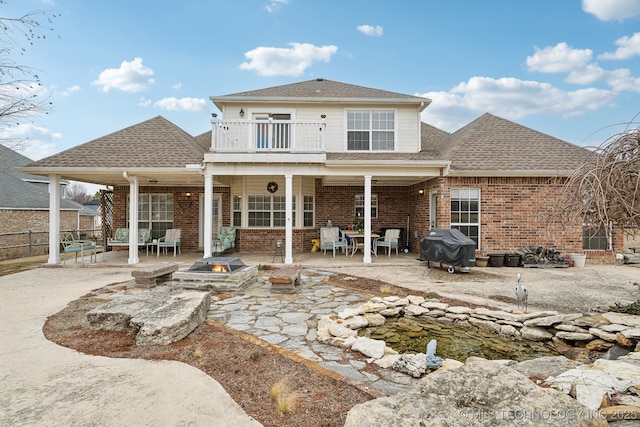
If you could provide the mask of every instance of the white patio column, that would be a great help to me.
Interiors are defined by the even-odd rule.
[[[128,264],[139,264],[138,249],[138,218],[139,182],[137,176],[129,177],[126,171],[122,175],[130,182],[130,203],[129,226],[129,253]]]
[[[213,178],[211,173],[207,172],[204,177],[204,243],[204,249],[203,258],[208,258],[212,256],[212,230],[213,226],[212,222],[213,220],[212,216],[213,212]]]
[[[48,264],[58,264],[60,261],[60,209],[60,176],[56,175],[50,175],[49,179],[49,253]]]
[[[363,263],[372,263],[371,252],[372,254],[371,247],[371,191],[372,175],[365,175],[364,192],[365,199],[364,204],[364,246]]]
[[[293,264],[292,249],[293,225],[292,219],[293,217],[293,211],[292,207],[293,203],[293,192],[292,175],[285,175],[285,205],[286,203],[285,212],[286,223],[285,232],[285,264]]]

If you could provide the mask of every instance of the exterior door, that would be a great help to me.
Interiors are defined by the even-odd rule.
[[[212,219],[212,234],[214,238],[218,236],[219,229],[222,225],[221,204],[222,199],[220,194],[213,194]],[[199,207],[199,246],[202,247],[204,246],[204,194],[200,194]]]
[[[430,229],[438,228],[437,216],[438,206],[437,190],[431,190],[429,193],[429,209]]]
[[[292,114],[284,113],[273,114],[269,113],[253,113],[252,118],[255,123],[253,129],[256,149],[289,149],[291,138],[291,127],[290,122]]]

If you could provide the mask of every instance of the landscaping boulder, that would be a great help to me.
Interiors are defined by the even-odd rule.
[[[465,365],[455,370],[439,370],[425,377],[409,390],[389,397],[375,399],[355,406],[348,412],[345,427],[357,427],[365,425],[374,425],[379,427],[396,426],[455,426],[462,425],[485,426],[582,426],[607,426],[606,420],[596,412],[591,411],[567,395],[556,390],[539,387],[524,375],[509,367],[480,358],[469,358]]]

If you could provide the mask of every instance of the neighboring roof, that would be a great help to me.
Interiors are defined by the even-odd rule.
[[[28,167],[82,167],[103,168],[126,168],[137,167],[160,168],[183,167],[187,164],[196,164],[201,163],[205,152],[201,146],[197,144],[193,137],[163,117],[159,116],[115,132],[67,150],[39,161],[29,164]]]
[[[27,181],[43,181],[47,182],[48,178],[22,173],[13,168],[29,164],[32,160],[0,144],[0,208],[7,209],[49,209],[49,193],[44,189]],[[81,210],[82,206],[63,198],[60,205],[61,209],[76,210]]]
[[[440,144],[439,158],[451,160],[451,174],[485,174],[508,173],[534,172],[539,173],[545,171],[562,174],[574,170],[585,162],[592,152],[586,149],[491,114],[486,113],[452,134],[446,144]]]
[[[24,166],[34,161],[31,159],[1,144],[0,145],[0,170],[10,172],[15,177],[24,181],[41,182],[49,182],[49,178],[45,177],[24,173],[17,170],[14,168]]]
[[[312,80],[269,88],[243,92],[222,96],[215,96],[209,97],[220,110],[225,102],[234,102],[257,101],[287,103],[310,102],[365,102],[370,103],[374,101],[382,103],[411,103],[419,105],[421,110],[427,107],[431,101],[431,99],[343,83],[320,78]]]

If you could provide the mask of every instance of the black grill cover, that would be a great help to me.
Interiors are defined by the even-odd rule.
[[[470,267],[475,265],[475,241],[466,236],[457,229],[432,229],[420,242],[420,260],[437,262],[448,265],[460,267]]]

